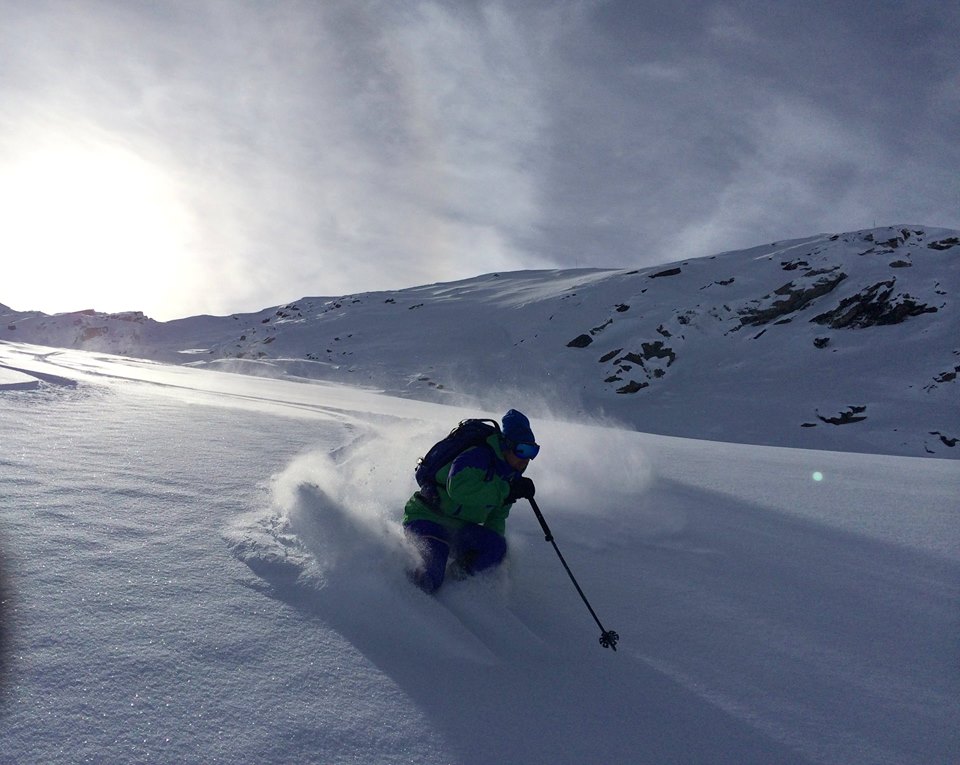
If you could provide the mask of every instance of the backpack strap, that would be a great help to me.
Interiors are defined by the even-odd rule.
[[[485,472],[484,480],[488,482],[491,480],[496,472],[496,463],[497,459],[496,454],[492,447],[485,441],[470,445],[452,459],[450,465],[471,450],[478,449],[486,456],[485,465],[482,466]],[[480,468],[481,466],[479,457],[476,457],[476,464],[470,464],[469,467],[474,468]]]

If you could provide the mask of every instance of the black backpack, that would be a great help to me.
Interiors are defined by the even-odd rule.
[[[418,459],[415,472],[416,481],[421,488],[431,489],[436,486],[436,475],[439,470],[452,461],[461,453],[472,447],[484,444],[487,438],[493,434],[500,432],[500,426],[495,420],[481,419],[467,419],[462,421],[447,436],[438,442],[422,457]]]

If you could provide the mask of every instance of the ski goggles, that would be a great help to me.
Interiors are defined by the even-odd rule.
[[[539,452],[540,448],[538,444],[534,443],[518,443],[513,446],[513,452],[518,458],[522,459],[531,460],[535,458]]]

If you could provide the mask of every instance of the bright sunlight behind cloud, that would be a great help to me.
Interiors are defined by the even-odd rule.
[[[6,158],[0,167],[0,207],[4,212],[4,224],[0,229],[0,250],[5,254],[4,290],[18,300],[17,309],[30,310],[53,304],[66,311],[93,308],[116,311],[137,309],[146,304],[176,304],[178,285],[188,278],[191,220],[178,200],[174,184],[157,167],[118,145],[95,139],[68,139],[52,136],[30,140],[29,149]]]

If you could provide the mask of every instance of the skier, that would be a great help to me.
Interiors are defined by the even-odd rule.
[[[443,583],[449,560],[452,576],[462,578],[499,565],[506,555],[505,522],[513,503],[522,498],[532,499],[536,490],[533,481],[522,475],[539,451],[528,418],[512,408],[502,419],[502,428],[490,427],[490,434],[478,445],[472,445],[441,465],[426,464],[428,478],[406,504],[402,523],[406,534],[416,545],[421,557],[420,565],[409,574],[412,581],[427,593],[434,593]]]

